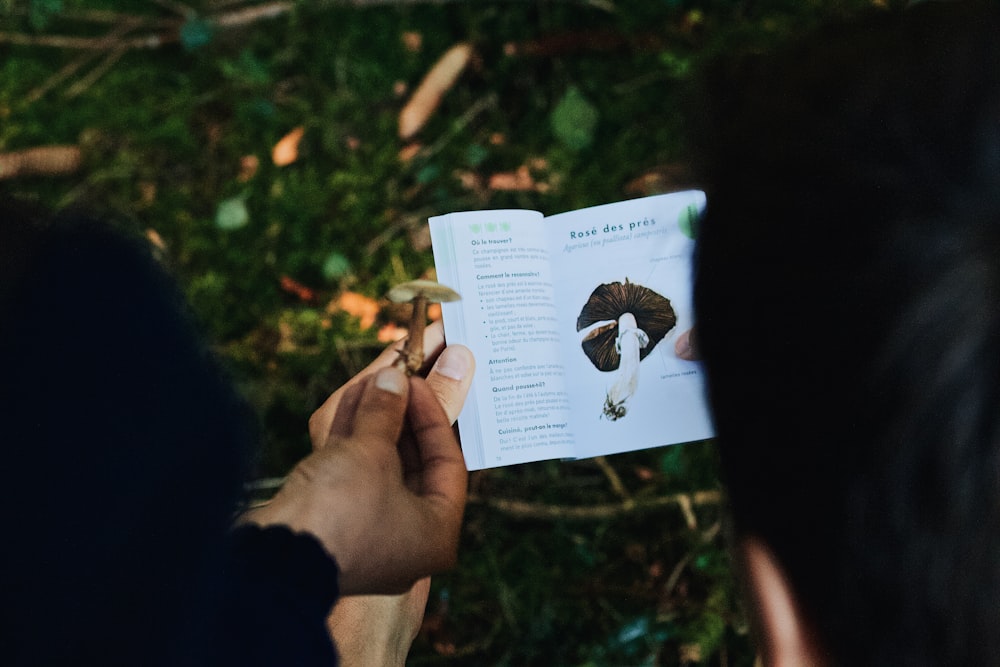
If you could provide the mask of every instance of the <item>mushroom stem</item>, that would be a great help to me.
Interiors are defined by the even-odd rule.
[[[428,298],[423,294],[418,294],[411,299],[412,311],[408,335],[399,357],[393,365],[398,368],[405,371],[407,375],[412,375],[418,372],[423,363],[424,356],[423,347],[424,332],[426,325]]]
[[[612,421],[624,416],[626,412],[625,403],[636,391],[639,377],[640,351],[649,343],[649,337],[643,330],[638,328],[635,317],[632,313],[625,313],[618,319],[618,337],[616,343],[620,357],[620,362],[616,380],[607,393],[604,409],[604,414]]]
[[[460,299],[460,295],[450,288],[433,281],[423,280],[415,280],[395,286],[386,294],[389,300],[396,303],[404,303],[409,302],[412,306],[411,322],[407,339],[402,350],[398,351],[400,356],[393,365],[411,376],[419,371],[424,361],[423,344],[424,332],[426,324],[428,303],[448,302]]]

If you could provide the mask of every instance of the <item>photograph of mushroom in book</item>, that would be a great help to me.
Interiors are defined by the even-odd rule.
[[[675,326],[677,319],[669,299],[647,287],[631,282],[626,276],[625,281],[599,285],[591,294],[581,311],[576,323],[576,330],[583,333],[581,344],[583,352],[596,369],[614,375],[614,380],[606,391],[602,411],[603,416],[612,422],[622,418],[628,413],[626,402],[637,392],[640,363]]]

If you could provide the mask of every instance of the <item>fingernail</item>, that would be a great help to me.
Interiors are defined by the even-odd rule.
[[[375,385],[380,389],[394,394],[401,395],[405,392],[407,380],[405,375],[399,370],[391,367],[382,369],[375,375]]]
[[[465,378],[469,371],[469,363],[466,355],[447,347],[441,354],[434,367],[434,372],[449,378],[459,381]]]

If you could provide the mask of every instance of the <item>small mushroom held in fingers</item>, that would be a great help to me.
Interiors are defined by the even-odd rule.
[[[450,288],[434,281],[426,280],[414,280],[393,287],[386,295],[389,300],[398,303],[411,303],[413,309],[407,339],[394,366],[413,376],[423,364],[423,341],[426,324],[428,304],[455,301],[461,298],[459,294]]]
[[[625,283],[617,282],[599,285],[592,293],[578,317],[577,330],[585,332],[582,341],[583,351],[598,370],[606,372],[617,371],[616,380],[607,391],[602,414],[612,421],[625,417],[627,400],[635,393],[638,385],[639,364],[676,324],[676,316],[669,300],[651,289],[631,282],[626,278]]]

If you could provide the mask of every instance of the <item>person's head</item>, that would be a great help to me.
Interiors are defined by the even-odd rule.
[[[0,561],[4,658],[12,664],[192,664],[217,604],[224,536],[239,498],[244,457],[253,441],[249,415],[199,337],[176,288],[143,241],[131,239],[98,222],[77,215],[53,216],[0,200],[0,437],[7,476],[0,490],[5,541]]]
[[[777,624],[783,610],[794,616],[791,637],[830,663],[850,665],[1000,664],[1000,38],[1000,10],[957,3],[926,2],[898,14],[883,14],[862,25],[827,29],[775,56],[746,59],[716,72],[707,177],[708,205],[699,240],[695,293],[700,351],[704,358],[736,536],[744,547],[766,652],[790,647]]]

